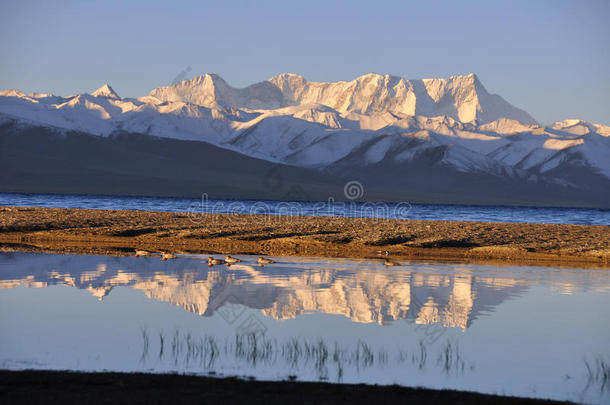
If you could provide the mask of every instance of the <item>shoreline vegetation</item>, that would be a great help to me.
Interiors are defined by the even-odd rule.
[[[512,397],[463,391],[412,388],[393,385],[339,384],[319,382],[277,381],[260,381],[249,379],[171,374],[124,373],[102,372],[81,372],[36,370],[14,371],[0,370],[0,400],[3,404],[46,403],[79,404],[90,401],[94,403],[140,403],[144,404],[159,403],[213,403],[219,400],[226,404],[231,403],[300,404],[312,403],[323,404],[367,404],[379,402],[390,403],[412,403],[435,404],[441,403],[506,404],[526,403],[537,404],[550,404],[569,403],[547,400]]]
[[[478,263],[513,264],[593,268],[608,267],[610,260],[610,227],[599,225],[564,225],[548,224],[405,220],[362,218],[183,213],[117,210],[101,210],[25,207],[0,207],[0,251],[22,251],[78,254],[133,255],[135,250],[162,251],[177,253],[233,254],[362,258],[384,258],[387,252],[393,261],[410,260],[436,260]]]

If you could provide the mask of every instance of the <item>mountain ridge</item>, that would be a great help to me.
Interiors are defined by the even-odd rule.
[[[406,80],[397,76],[370,73],[349,81],[325,83],[307,81],[302,75],[282,74],[241,89],[234,89],[217,74],[206,74],[169,86],[158,87],[145,96],[137,98],[121,98],[108,83],[93,92],[65,97],[39,93],[26,94],[17,90],[0,91],[0,120],[11,134],[40,127],[50,128],[59,133],[69,131],[106,137],[112,134],[125,133],[205,143],[263,161],[325,172],[358,173],[370,182],[378,182],[378,178],[366,175],[367,171],[378,176],[414,176],[413,167],[422,176],[428,176],[431,167],[472,175],[473,182],[479,174],[499,179],[520,182],[529,190],[533,184],[551,184],[571,190],[586,190],[598,193],[601,199],[610,201],[610,195],[599,188],[606,182],[610,183],[610,127],[575,119],[540,126],[530,115],[488,92],[475,74],[439,79]],[[474,190],[470,185],[463,189]]]
[[[444,79],[430,79],[408,80],[397,76],[372,73],[362,75],[350,81],[328,82],[317,82],[309,81],[299,74],[284,73],[243,88],[233,88],[217,74],[207,74],[169,86],[156,87],[148,95],[163,101],[183,101],[207,107],[212,107],[218,104],[224,107],[259,109],[274,109],[311,103],[325,105],[342,113],[353,112],[364,114],[386,111],[407,116],[419,115],[428,116],[446,115],[463,122],[480,121],[485,124],[499,118],[511,118],[526,124],[537,124],[536,120],[524,111],[513,106],[504,100],[500,96],[489,94],[475,74],[457,75]]]

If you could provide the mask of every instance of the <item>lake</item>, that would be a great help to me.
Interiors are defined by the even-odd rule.
[[[231,200],[208,199],[205,195],[201,198],[126,197],[114,196],[8,193],[0,193],[0,206],[21,206],[92,209],[113,209],[204,213],[251,214],[319,216],[367,217],[380,218],[426,220],[475,221],[599,225],[610,225],[610,209],[530,207],[427,204],[368,202],[342,202],[331,200],[320,202]]]
[[[174,372],[221,376],[239,376],[267,380],[295,379],[304,381],[357,382],[454,389],[602,404],[610,402],[610,383],[604,375],[610,364],[610,270],[477,265],[431,262],[406,262],[389,270],[378,260],[276,257],[277,263],[258,268],[251,256],[238,256],[244,262],[227,267],[202,264],[204,256],[186,255],[163,263],[157,256],[147,258],[0,252],[0,366],[9,369],[48,369]]]

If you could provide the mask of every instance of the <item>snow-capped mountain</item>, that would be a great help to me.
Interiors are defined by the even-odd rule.
[[[282,74],[241,89],[233,88],[216,74],[207,74],[169,86],[155,88],[148,95],[137,98],[121,98],[107,83],[94,92],[65,97],[39,93],[25,94],[17,90],[0,91],[0,122],[19,127],[46,126],[60,132],[74,131],[106,137],[118,133],[132,133],[172,139],[204,142],[220,148],[265,161],[304,168],[342,173],[353,168],[387,169],[395,176],[406,166],[421,165],[530,182],[542,182],[574,187],[596,187],[593,183],[610,181],[610,127],[577,120],[568,120],[545,126],[537,123],[528,113],[513,106],[499,96],[489,93],[474,74],[440,79],[409,80],[391,75],[366,74],[351,81],[330,83],[310,82],[300,75]]]
[[[354,113],[361,115],[369,115],[377,113],[388,113],[403,116],[447,116],[463,122],[477,121],[485,123],[501,118],[508,118],[531,124],[537,123],[529,114],[512,106],[497,95],[489,95],[475,75],[455,76],[445,79],[407,80],[396,76],[375,74],[371,73],[347,82],[324,83],[307,81],[304,77],[293,74],[281,74],[263,82],[252,85],[243,89],[233,89],[217,74],[209,74],[185,81],[173,86],[155,88],[149,95],[161,100],[170,102],[181,101],[207,107],[221,106],[225,107],[259,109],[277,109],[282,107],[319,104],[328,107],[341,114]],[[352,117],[358,119],[358,115]]]

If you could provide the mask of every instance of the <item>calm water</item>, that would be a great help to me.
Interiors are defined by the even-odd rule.
[[[610,271],[413,263],[387,270],[379,261],[308,258],[276,258],[278,263],[262,267],[254,266],[252,257],[243,256],[240,265],[207,267],[198,256],[188,255],[166,262],[150,258],[3,253],[0,258],[0,368],[141,371],[248,376],[263,379],[323,380],[333,382],[360,382],[473,390],[482,392],[600,403],[610,402],[610,383],[597,371],[610,366]]]
[[[550,223],[567,224],[610,225],[610,209],[556,208],[530,207],[484,206],[395,203],[365,203],[328,201],[324,202],[292,202],[235,200],[220,200],[185,198],[133,197],[9,193],[0,193],[0,206],[20,206],[101,209],[114,209],[183,212],[207,212],[284,215],[325,216],[368,217],[401,219],[506,222]]]

